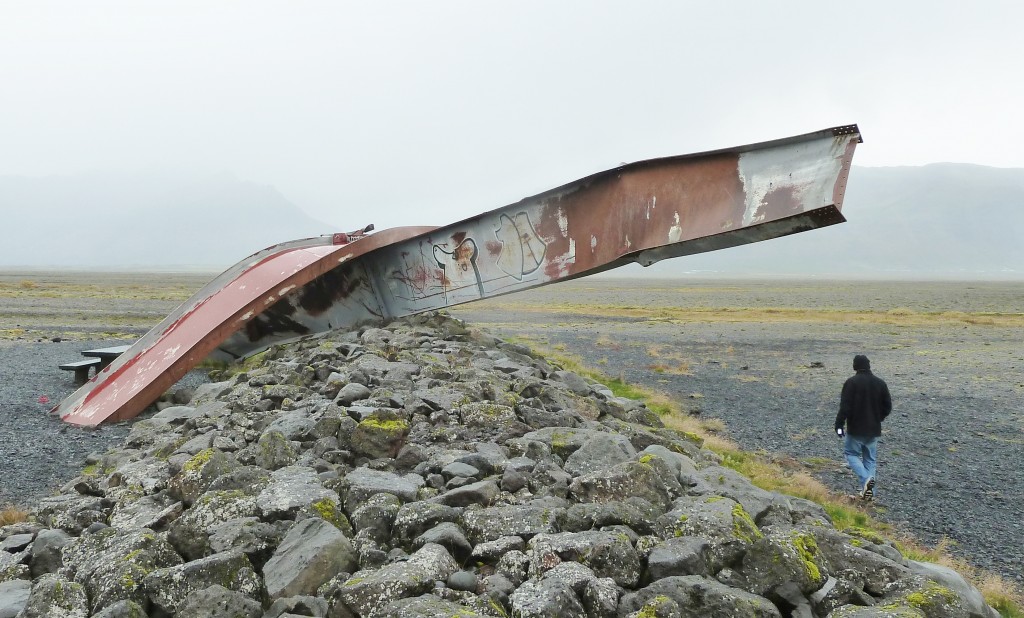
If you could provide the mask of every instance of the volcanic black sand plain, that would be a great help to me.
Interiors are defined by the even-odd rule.
[[[664,393],[693,413],[718,424],[740,447],[797,462],[837,492],[850,493],[855,482],[841,461],[840,444],[832,431],[840,389],[856,353],[869,355],[875,373],[888,381],[895,405],[881,444],[875,515],[931,544],[946,540],[950,552],[1020,583],[1024,576],[1024,282],[927,282],[668,280],[590,278],[458,307],[452,314],[496,335],[571,358],[593,369]],[[209,274],[131,273],[127,274],[0,272],[0,457],[6,473],[0,485],[0,501],[26,505],[78,473],[87,454],[121,443],[129,428],[124,424],[92,431],[64,427],[45,411],[74,389],[70,375],[56,369],[59,363],[75,359],[82,349],[133,341],[213,276]]]

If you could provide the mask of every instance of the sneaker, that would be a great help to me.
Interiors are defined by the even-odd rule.
[[[866,501],[870,501],[873,500],[873,489],[875,485],[875,481],[873,477],[867,480],[861,493],[861,497]]]

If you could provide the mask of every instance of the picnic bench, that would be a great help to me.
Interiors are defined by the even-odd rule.
[[[89,379],[89,369],[95,367],[96,374],[100,372],[114,360],[128,349],[131,345],[119,345],[110,347],[87,350],[80,352],[86,359],[66,363],[59,365],[59,369],[74,372],[74,379],[76,384],[83,384]]]
[[[90,367],[96,367],[97,373],[100,369],[101,358],[88,358],[83,360],[66,363],[59,365],[59,369],[69,371],[74,371],[74,380],[76,384],[83,384],[88,380]]]
[[[86,357],[92,358],[96,358],[100,360],[100,365],[98,370],[101,370],[111,363],[115,359],[130,348],[129,344],[82,351],[81,354]]]

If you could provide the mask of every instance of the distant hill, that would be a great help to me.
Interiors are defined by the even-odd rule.
[[[963,164],[938,163],[919,167],[853,168],[842,211],[848,222],[836,226],[736,248],[668,261],[647,269],[649,275],[666,276],[688,273],[731,275],[806,275],[843,277],[1024,279],[1024,169],[1005,169]],[[629,274],[644,274],[639,267],[630,267]]]
[[[229,175],[88,174],[37,178],[0,176],[0,266],[160,269],[189,268],[220,270],[263,248],[279,242],[335,232],[330,226],[312,219],[272,187],[241,181]]]
[[[849,222],[837,226],[722,251],[672,260],[644,269],[634,265],[608,274],[612,276],[671,276],[691,274],[718,276],[796,276],[890,278],[985,278],[1024,279],[1024,169],[1002,169],[963,164],[934,164],[921,167],[855,168],[851,175],[843,211]],[[0,177],[0,266],[166,269],[187,267],[221,269],[270,244],[337,231],[307,215],[273,188],[223,176],[94,174],[42,178]]]

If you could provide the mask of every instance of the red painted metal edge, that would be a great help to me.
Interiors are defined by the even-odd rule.
[[[322,244],[333,240],[308,239],[269,248],[239,263],[201,290],[117,359],[60,404],[54,411],[66,422],[78,425],[96,425],[105,421],[116,421],[134,417],[192,368],[204,360],[225,339],[284,295],[347,260],[378,248],[430,231],[431,227],[405,227],[389,229],[344,245]]]

